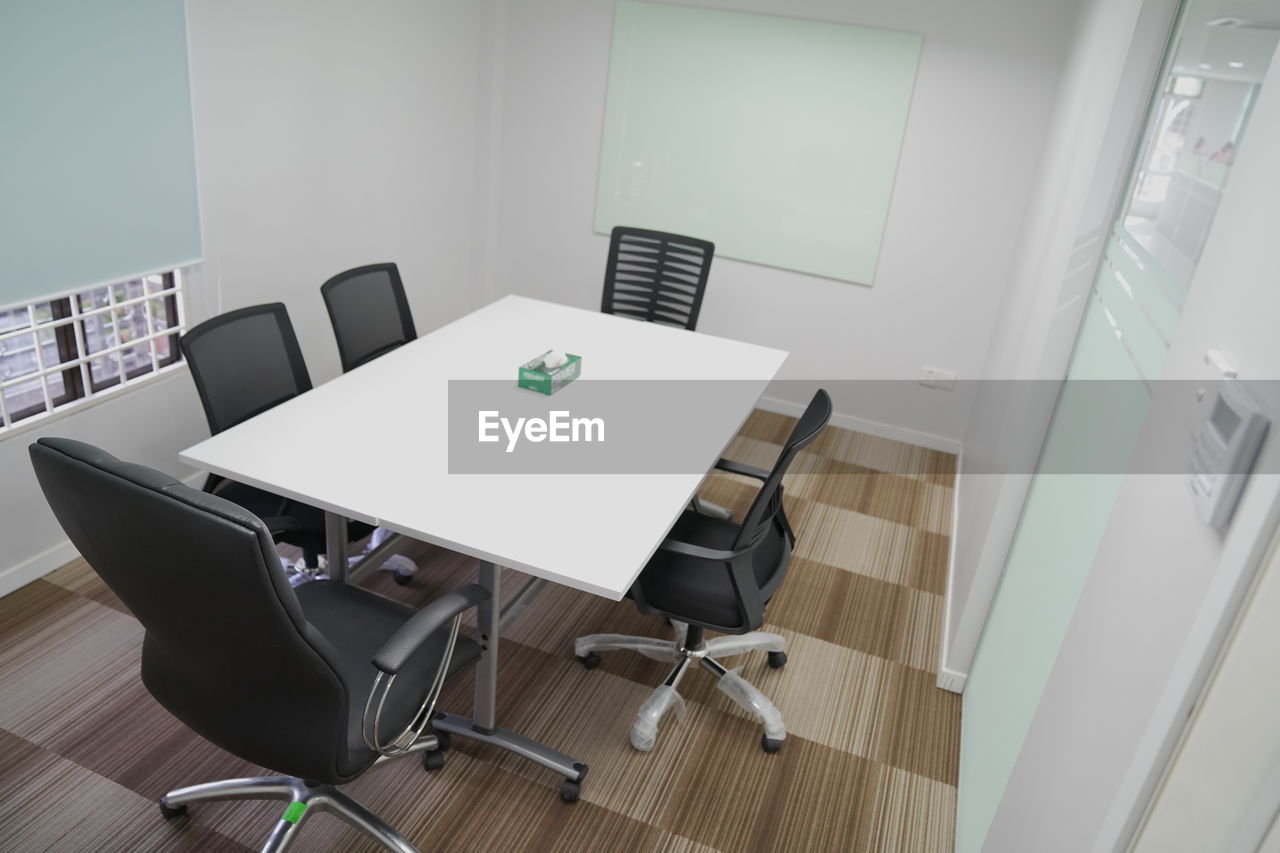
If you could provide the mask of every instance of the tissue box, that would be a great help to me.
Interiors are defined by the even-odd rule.
[[[569,361],[559,367],[548,371],[543,369],[543,359],[553,351],[549,350],[520,366],[518,374],[518,386],[548,395],[552,395],[580,375],[581,367],[581,356],[565,353]]]

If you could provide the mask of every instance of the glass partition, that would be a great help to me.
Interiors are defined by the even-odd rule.
[[[1080,391],[1069,381],[1062,392],[966,687],[956,851],[974,853],[980,849],[1035,714],[1124,479],[1124,470],[1098,472],[1100,458],[1128,460],[1132,455],[1198,262],[1224,192],[1228,189],[1237,150],[1246,145],[1249,115],[1280,38],[1280,0],[1188,0],[1150,105],[1142,137],[1095,279],[1067,373],[1068,380],[1117,380],[1112,405],[1098,406],[1099,395]]]

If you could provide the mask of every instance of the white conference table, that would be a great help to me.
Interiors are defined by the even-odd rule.
[[[477,666],[473,719],[443,714],[434,727],[508,748],[579,783],[586,766],[518,734],[497,728],[494,710],[500,626],[514,616],[542,582],[549,581],[620,601],[778,371],[788,354],[770,348],[516,296],[507,296],[392,352],[181,452],[184,463],[325,509],[331,577],[342,578],[346,564],[346,519],[356,519],[480,559],[479,582],[492,596],[478,611],[478,630],[486,648]],[[583,355],[583,379],[656,380],[727,380],[713,407],[699,409],[697,439],[706,447],[682,448],[706,457],[700,472],[612,474],[450,474],[448,422],[449,379],[515,380],[518,366],[551,347]],[[534,578],[503,613],[498,612],[500,567],[515,569]],[[573,529],[561,535],[547,535],[545,515],[531,507],[572,507]]]

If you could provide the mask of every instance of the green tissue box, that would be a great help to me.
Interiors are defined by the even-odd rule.
[[[550,370],[544,369],[544,358],[553,351],[549,350],[519,367],[518,386],[548,395],[553,394],[572,381],[579,377],[581,369],[581,356],[565,353],[568,359],[565,364]]]

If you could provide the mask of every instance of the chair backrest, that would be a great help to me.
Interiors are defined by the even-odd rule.
[[[306,619],[281,567],[270,535],[260,520],[235,504],[186,486],[157,471],[121,461],[94,446],[66,439],[44,438],[29,447],[37,479],[58,521],[81,554],[143,625],[142,679],[157,700],[197,733],[239,757],[283,773],[317,781],[345,782],[348,689],[341,677],[336,652]]]
[[[285,306],[281,303],[270,303],[232,311],[210,319],[196,326],[180,338],[180,345],[191,372],[212,433],[218,433],[311,389],[312,384]]]
[[[395,263],[381,263],[351,269],[334,276],[320,287],[333,326],[343,370],[347,371],[416,339],[417,335],[398,269]]]
[[[714,251],[714,244],[708,241],[664,232],[621,226],[613,228],[607,264],[602,304],[603,312],[695,330]]]
[[[795,425],[770,473],[757,493],[741,524],[734,546],[735,550],[759,543],[782,518],[781,490],[782,480],[797,453],[813,441],[827,424],[832,414],[832,405],[828,392],[819,388]]]

